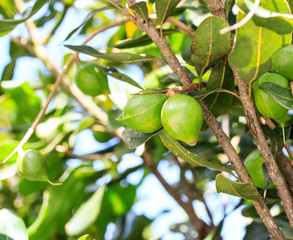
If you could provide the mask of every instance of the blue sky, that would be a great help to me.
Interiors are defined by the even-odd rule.
[[[153,175],[149,175],[145,179],[137,191],[138,200],[132,209],[138,214],[143,214],[150,218],[156,218],[152,225],[151,229],[156,237],[161,237],[162,240],[179,240],[184,239],[183,234],[174,234],[169,229],[170,225],[186,220],[187,216],[174,200],[168,194],[159,182]],[[68,26],[72,28],[79,25],[87,13],[85,12],[81,13],[70,9],[61,27],[57,32],[48,46],[49,58],[61,69],[64,54],[70,51],[63,46],[62,42],[71,30]],[[206,197],[207,202],[213,214],[215,223],[219,222],[223,216],[223,202],[228,201],[227,207],[228,211],[239,202],[239,198],[215,193],[214,183],[212,182],[209,187]],[[17,62],[13,80],[33,81],[38,78],[38,70],[47,71],[42,63],[37,59],[22,57]],[[242,239],[244,235],[243,225],[246,221],[241,216],[240,210],[234,212],[227,217],[224,224],[223,234],[224,240],[235,240]],[[90,131],[85,130],[78,134],[74,151],[78,154],[84,154],[94,152],[106,146],[95,141]],[[169,166],[168,162],[163,160],[158,167],[160,171],[169,184],[177,182],[179,178],[179,170],[177,166]],[[0,38],[0,52],[1,56],[0,61],[0,73],[2,74],[3,69],[10,60],[9,55],[9,35]],[[132,167],[142,163],[140,157],[133,154],[127,154],[118,165],[118,171],[122,172],[129,167]],[[97,48],[103,46],[106,42],[109,35],[107,32],[100,35],[89,43]],[[143,74],[137,67],[132,66],[125,72],[139,81],[143,83]],[[195,201],[194,205],[197,215],[208,222],[209,220],[201,203]],[[140,170],[128,176],[127,181],[134,184],[140,181],[143,173]],[[11,34],[18,37],[21,34],[27,34],[25,27],[21,23]],[[84,38],[74,35],[70,41],[66,42],[68,44],[80,44]],[[53,25],[51,23],[46,25],[41,32],[43,38]],[[114,226],[110,226],[107,233],[109,237]],[[163,210],[170,210],[164,213],[157,217]],[[116,141],[115,139],[107,143],[112,144]],[[97,162],[97,168],[101,167]],[[71,164],[77,163],[73,161]],[[110,30],[115,31],[116,29]]]

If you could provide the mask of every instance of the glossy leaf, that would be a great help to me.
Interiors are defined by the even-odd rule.
[[[269,29],[279,34],[290,34],[292,31],[293,22],[292,15],[288,15],[291,13],[290,8],[286,0],[270,1],[272,0],[264,0],[260,2],[260,6],[256,9],[254,15],[252,19],[257,26],[261,26]],[[236,2],[238,7],[247,14],[251,10],[254,3],[249,0],[237,0]]]
[[[233,92],[235,85],[234,80],[234,76],[232,71],[228,65],[227,58],[225,61],[220,63],[216,65],[211,74],[209,78],[207,86],[207,90],[216,89],[225,89],[230,91]],[[227,93],[221,92],[217,92],[206,97],[205,100],[211,111],[216,115],[220,115],[225,114],[228,110],[228,109],[232,104],[233,99],[233,95]]]
[[[151,56],[145,56],[129,53],[122,52],[120,53],[102,53],[98,51],[91,47],[87,46],[82,46],[64,45],[68,48],[74,51],[88,55],[98,58],[100,58],[111,61],[118,62],[124,62],[128,63],[135,62],[150,60],[159,60],[161,59]]]
[[[143,90],[144,88],[134,80],[125,74],[121,73],[115,68],[109,68],[99,67],[99,70],[103,72],[105,74],[113,77],[119,80],[127,83],[138,88]]]
[[[260,196],[257,190],[255,188],[254,189],[250,183],[242,183],[233,181],[221,174],[216,175],[216,186],[217,192],[220,192],[239,197],[244,199],[255,200],[259,200]]]
[[[136,148],[147,141],[155,135],[157,134],[155,133],[144,133],[138,132],[128,127],[127,127],[123,130],[122,135],[125,140],[129,145],[129,148],[132,149]]]
[[[287,88],[284,88],[273,83],[270,82],[260,83],[259,88],[261,89],[265,92],[272,96],[279,104],[288,109],[293,109],[293,99],[291,94],[291,90]]]
[[[42,6],[49,0],[37,0],[34,4],[32,8],[29,8],[25,10],[23,15],[20,19],[16,20],[14,20],[0,19],[0,36],[6,34],[15,28],[18,24],[23,22],[30,18],[31,17],[42,8]]]
[[[181,0],[156,0],[155,9],[156,9],[156,13],[158,21],[162,28],[162,25],[167,19],[170,15],[171,13],[176,7],[180,1]]]
[[[131,6],[130,8],[136,11],[138,15],[139,15],[143,18],[146,23],[148,22],[148,10],[146,2],[142,1],[140,2],[139,2]]]
[[[205,70],[210,66],[216,63],[218,59],[219,59],[229,53],[231,42],[230,33],[220,34],[219,31],[223,28],[227,27],[228,23],[223,19],[219,17],[215,16],[210,16],[203,21],[198,27],[195,33],[192,41],[191,50],[191,62],[195,67],[200,79],[203,75]]]
[[[113,47],[121,49],[131,48],[143,46],[153,43],[152,39],[146,34],[145,34],[135,39],[126,40],[118,44],[109,47]],[[168,30],[163,30],[164,37],[165,36],[169,35],[175,33],[179,32],[178,31],[173,29],[166,29]]]
[[[236,35],[235,46],[232,52],[229,57],[229,62],[230,66],[236,68],[239,76],[247,83],[249,83],[255,80],[261,76],[261,75],[270,70],[271,66],[271,62],[270,58],[275,51],[287,44],[291,43],[291,35],[280,35],[268,29],[262,27],[258,27],[251,19],[243,26],[236,30]],[[242,20],[245,16],[243,13],[239,12],[237,17],[237,21]]]
[[[75,236],[82,233],[83,232],[90,226],[94,223],[100,211],[103,197],[105,189],[105,185],[99,187],[97,191],[93,194],[93,196],[81,205],[70,220],[66,223],[65,227],[66,233],[70,236]]]
[[[28,235],[27,233],[25,224],[23,220],[13,211],[9,209],[4,208],[0,210],[0,239],[2,240],[8,239],[6,240],[14,239],[28,240]]]
[[[87,17],[85,17],[80,25],[72,30],[67,36],[64,41],[68,40],[71,36],[83,26],[96,14],[100,12],[102,12],[109,9],[114,8],[110,6],[106,6],[108,7],[105,7],[98,9],[92,11],[85,16]]]
[[[217,163],[208,161],[200,157],[194,153],[188,150],[183,146],[175,139],[168,135],[165,130],[160,130],[159,135],[161,139],[164,144],[175,156],[180,158],[188,163],[192,166],[200,166],[209,168],[215,170],[228,172],[228,173],[232,174],[231,169],[229,166],[222,165]]]

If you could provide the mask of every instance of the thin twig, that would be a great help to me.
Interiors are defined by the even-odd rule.
[[[55,148],[57,152],[64,153],[64,154],[70,157],[81,159],[93,161],[103,159],[107,159],[111,158],[114,154],[113,152],[102,154],[85,154],[81,155],[75,154],[74,153],[63,146],[61,145],[59,145]]]
[[[145,152],[142,156],[144,163],[157,178],[166,190],[184,210],[190,219],[190,220],[192,224],[198,232],[199,236],[199,239],[203,239],[207,234],[206,229],[207,231],[207,226],[205,222],[198,218],[194,211],[193,206],[183,201],[179,192],[167,183],[160,173],[157,169],[156,165],[154,164],[152,160],[151,155]]]

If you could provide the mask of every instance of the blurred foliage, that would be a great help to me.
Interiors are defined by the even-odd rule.
[[[164,130],[148,134],[143,134],[122,126],[116,119],[132,93],[137,92],[143,87],[157,90],[181,86],[177,77],[166,64],[163,56],[151,39],[131,22],[126,22],[107,34],[105,44],[98,49],[94,46],[71,45],[77,39],[83,39],[98,29],[122,19],[122,14],[110,4],[104,1],[52,0],[25,1],[25,12],[20,16],[12,0],[0,1],[0,37],[10,32],[9,62],[3,69],[0,88],[0,163],[4,160],[16,147],[39,113],[55,82],[55,73],[39,69],[38,79],[14,79],[14,72],[23,57],[36,60],[34,46],[31,40],[12,31],[19,24],[33,16],[36,29],[47,35],[43,43],[50,45],[58,33],[68,49],[83,53],[82,58],[95,63],[98,70],[107,76],[111,93],[106,92],[90,99],[106,116],[106,124],[96,119],[88,112],[62,86],[55,94],[44,116],[24,149],[36,149],[46,156],[49,176],[53,182],[62,182],[61,186],[53,186],[46,182],[32,182],[17,174],[16,155],[0,168],[0,239],[5,238],[46,240],[73,239],[104,239],[111,234],[111,239],[131,240],[164,238],[154,235],[150,226],[163,212],[152,219],[136,213],[133,206],[138,202],[137,192],[146,177],[152,174],[152,168],[143,164],[131,165],[132,158],[137,158],[142,162],[149,155],[155,167],[167,161],[169,166],[177,166],[182,176],[171,187],[183,197],[205,205],[205,195],[215,194],[215,181],[218,191],[238,196],[240,201],[233,211],[241,207],[243,216],[250,219],[244,239],[255,240],[268,239],[269,235],[249,199],[258,199],[260,195],[265,195],[270,208],[278,209],[274,217],[288,239],[292,239],[293,232],[284,213],[283,206],[275,189],[262,189],[258,192],[249,185],[236,182],[233,168],[210,129],[204,124],[200,133],[197,145],[192,147],[168,137]],[[187,73],[194,82],[201,81],[205,84],[201,93],[189,94],[195,97],[206,98],[208,104],[222,126],[228,126],[230,137],[242,160],[256,148],[247,127],[241,102],[232,92],[238,90],[226,56],[231,37],[225,36],[225,52],[220,47],[213,49],[205,43],[213,24],[206,28],[202,26],[195,39],[166,19],[170,16],[195,31],[204,18],[211,13],[203,0],[185,1],[177,7],[178,1],[151,1],[130,7],[146,20],[147,13],[158,13],[154,23],[184,67]],[[244,60],[251,61],[249,66],[243,67],[242,73],[248,83],[255,74],[254,62],[247,59],[252,48],[254,58],[258,58],[258,43],[253,30],[263,27],[278,40],[278,46],[267,37],[262,43],[265,49],[262,55],[263,69],[268,70],[270,66],[268,60],[273,52],[284,43],[272,20],[270,24],[253,18],[237,36],[253,39],[254,43],[250,48],[242,42],[237,43],[230,64],[241,68]],[[186,219],[169,227],[172,232],[181,234],[186,239],[198,239],[198,234],[186,214]],[[263,127],[274,156],[282,150],[282,133],[278,127],[274,130]],[[219,239],[226,215],[214,225],[207,221],[209,231],[206,239]],[[70,10],[85,16],[77,25],[70,25],[67,20],[66,32],[58,31],[64,24]],[[206,48],[217,55],[213,61],[198,55],[196,48],[198,41]],[[86,145],[93,143],[100,147],[83,155],[76,154],[77,144],[81,141]],[[225,1],[229,25],[236,21],[236,16],[232,12],[234,1]],[[130,76],[129,66],[139,68],[144,80]],[[267,85],[269,91],[281,101],[284,97],[279,89]],[[72,66],[65,76],[73,83],[76,66]],[[135,185],[129,181],[129,175],[143,173]],[[222,19],[212,17],[220,29],[228,24]],[[292,118],[285,127],[286,133],[290,134]],[[285,42],[291,42],[291,34],[286,31]],[[129,163],[123,171],[118,170],[118,165]],[[5,232],[13,223],[15,227],[13,232]],[[247,11],[244,1],[236,1],[240,5]],[[90,132],[91,140],[81,135]],[[228,178],[219,172],[229,173],[233,177]],[[200,62],[199,66],[192,66],[190,59],[194,62]],[[70,56],[66,54],[62,58],[66,62]],[[222,38],[218,33],[214,33],[217,38]],[[190,52],[191,44],[195,50]],[[287,6],[285,13],[290,12]],[[291,106],[291,101],[285,106]]]

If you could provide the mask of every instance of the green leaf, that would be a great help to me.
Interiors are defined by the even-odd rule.
[[[107,60],[117,62],[126,62],[126,63],[143,61],[150,60],[158,60],[162,61],[161,59],[151,56],[145,56],[129,53],[122,52],[118,53],[102,53],[89,46],[82,46],[64,45],[68,48],[74,51],[89,55],[97,58],[101,58]]]
[[[245,183],[237,182],[233,181],[221,174],[216,175],[216,189],[218,193],[220,192],[235,196],[237,196],[244,199],[255,200],[259,200],[260,196],[257,190],[255,188],[254,189],[250,183]]]
[[[0,210],[0,239],[2,240],[19,239],[24,240],[28,239],[28,235],[27,233],[25,224],[23,220],[13,211],[9,209],[4,208]]]
[[[271,66],[271,62],[270,58],[275,51],[287,44],[291,42],[291,34],[284,35],[280,35],[268,29],[262,27],[258,27],[251,19],[243,26],[236,30],[236,38],[235,45],[229,57],[229,62],[230,66],[236,68],[239,76],[247,83],[252,82],[261,76],[261,75],[270,70]],[[237,22],[241,21],[245,16],[243,13],[239,12],[237,16]]]
[[[232,174],[231,168],[228,166],[223,165],[213,162],[208,161],[200,157],[194,153],[188,150],[184,147],[175,139],[168,135],[164,129],[159,132],[159,135],[162,141],[167,148],[176,156],[180,158],[188,163],[192,166],[200,166],[208,168],[219,171],[223,171]]]
[[[17,105],[18,117],[17,121],[20,122],[22,121],[28,123],[32,122],[35,118],[41,109],[41,101],[40,97],[38,97],[28,83],[15,80],[13,81],[3,81],[1,82],[1,86],[4,92],[8,94],[9,96],[15,103]]]
[[[291,90],[288,88],[284,88],[280,86],[270,82],[260,83],[259,88],[261,89],[265,92],[272,96],[279,104],[288,109],[293,109],[293,99],[291,94]]]
[[[128,142],[130,150],[136,148],[147,141],[155,135],[158,133],[144,133],[138,132],[128,127],[127,127],[123,130],[122,135],[126,142]]]
[[[200,91],[189,94],[189,95],[193,97],[198,101],[199,101],[207,97],[212,94],[221,93],[221,92],[223,93],[232,94],[230,95],[235,95],[235,93],[225,89],[221,89],[220,88],[216,89],[212,89],[204,91]]]
[[[270,0],[261,0],[259,7],[255,11],[254,15],[252,19],[257,26],[261,26],[269,29],[279,34],[290,34],[292,31],[293,22],[292,15],[290,15],[291,11],[287,1],[285,0],[272,1]],[[237,4],[239,8],[247,14],[251,10],[254,3],[248,0],[237,0]]]
[[[135,39],[126,40],[118,44],[109,47],[113,47],[121,49],[131,48],[143,46],[153,43],[153,42],[150,37],[146,34],[145,34]],[[178,33],[178,31],[174,29],[166,29],[168,30],[163,30],[163,32],[164,36],[169,35],[174,33]]]
[[[6,34],[15,28],[18,24],[23,22],[30,18],[32,16],[42,8],[42,6],[49,0],[36,0],[32,8],[29,8],[25,10],[23,15],[21,19],[15,20],[0,19],[0,36]]]
[[[115,7],[110,6],[106,6],[108,7],[105,7],[98,9],[92,11],[85,16],[87,17],[85,17],[80,25],[72,30],[67,36],[64,41],[68,40],[70,37],[84,25],[96,14],[103,11],[114,8]]]
[[[139,15],[143,18],[146,23],[148,23],[148,10],[146,2],[142,1],[140,2],[139,2],[131,6],[130,8],[136,11],[138,15]]]
[[[233,92],[235,85],[234,80],[234,76],[232,71],[228,65],[227,59],[226,57],[225,61],[221,62],[215,66],[209,78],[207,86],[207,90],[216,89],[225,89],[229,91]],[[211,111],[217,116],[227,113],[228,109],[232,104],[233,99],[233,95],[223,92],[217,92],[206,97],[205,100]]]
[[[89,234],[85,234],[87,235],[83,235],[82,237],[78,238],[78,240],[86,240],[89,236]]]
[[[51,235],[61,226],[64,226],[71,217],[70,213],[72,208],[74,204],[81,204],[83,200],[84,194],[80,194],[88,184],[89,178],[93,178],[93,182],[94,181],[101,176],[102,172],[98,172],[91,167],[80,167],[73,170],[68,169],[61,178],[60,180],[64,184],[60,186],[49,186],[43,194],[43,202],[39,212],[38,216],[31,226],[28,228],[29,238],[31,240],[47,239],[51,239]]]
[[[70,220],[66,223],[65,228],[66,233],[70,236],[75,236],[82,233],[83,232],[90,226],[94,223],[96,219],[100,212],[101,206],[102,201],[106,185],[102,185],[104,186],[100,186],[93,196],[81,205]]]
[[[143,87],[131,78],[125,74],[121,73],[115,68],[112,67],[112,68],[99,67],[99,70],[103,72],[105,74],[113,77],[119,80],[127,83],[138,88],[143,90],[145,88]]]
[[[218,59],[228,54],[230,49],[231,45],[230,33],[220,34],[219,31],[223,28],[227,27],[228,23],[223,19],[219,17],[215,16],[210,16],[203,21],[198,27],[195,33],[192,41],[191,50],[191,63],[195,66],[198,76],[201,78],[208,67],[216,63]]]
[[[155,8],[158,21],[162,28],[162,25],[167,19],[169,17],[171,13],[176,7],[180,1],[181,0],[156,0]]]

